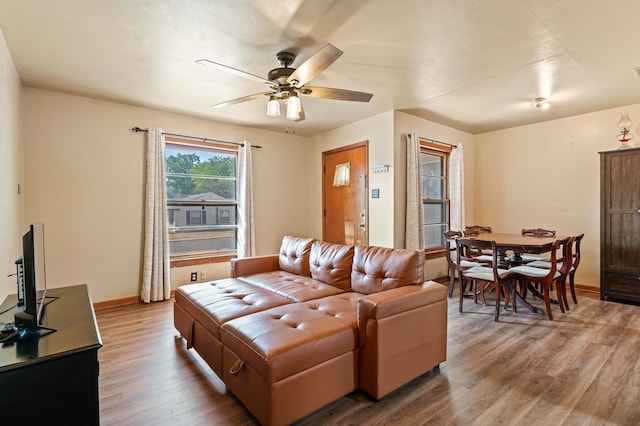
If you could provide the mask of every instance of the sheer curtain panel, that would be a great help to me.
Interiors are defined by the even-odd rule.
[[[450,226],[450,230],[457,231],[464,231],[465,227],[464,202],[464,171],[463,150],[462,143],[459,143],[456,148],[451,151],[449,158],[449,172]]]
[[[243,146],[239,148],[238,163],[238,220],[237,243],[237,254],[238,258],[256,256],[255,246],[254,215],[253,201],[252,160],[251,144],[244,140]]]
[[[406,135],[407,147],[407,161],[406,204],[405,239],[405,248],[409,249],[422,250],[424,246],[423,215],[423,209],[422,188],[420,170],[420,142],[415,132]]]
[[[141,296],[143,302],[147,303],[169,299],[171,287],[170,282],[170,266],[168,242],[165,173],[165,158],[164,151],[165,143],[163,130],[159,128],[149,128],[147,135],[146,166],[145,211],[143,273]]]

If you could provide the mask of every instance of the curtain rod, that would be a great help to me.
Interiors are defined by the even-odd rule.
[[[163,132],[163,135],[166,135],[180,137],[197,140],[200,140],[204,142],[214,142],[218,143],[229,144],[239,146],[244,146],[244,144],[242,143],[226,141],[208,138],[185,135],[165,132]],[[137,133],[142,132],[148,133],[148,129],[143,129],[139,127],[134,127],[129,130]],[[250,145],[254,148],[262,149],[262,146],[255,145]]]
[[[440,144],[444,145],[449,146],[455,149],[459,146],[452,144],[435,140],[421,137],[419,137],[417,138],[421,141],[425,141]]]

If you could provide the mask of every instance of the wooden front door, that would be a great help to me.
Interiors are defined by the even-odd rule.
[[[323,240],[331,243],[348,244],[368,244],[367,224],[368,220],[367,201],[368,188],[367,175],[368,142],[363,142],[329,151],[323,153]]]

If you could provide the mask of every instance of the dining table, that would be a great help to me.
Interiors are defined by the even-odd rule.
[[[555,241],[567,238],[559,235],[554,237],[542,236],[522,235],[521,233],[481,233],[465,237],[488,242],[495,241],[496,248],[500,254],[499,262],[506,268],[522,264],[522,259],[521,255],[524,253],[535,254],[541,254],[551,251]],[[522,306],[535,313],[544,314],[543,310],[532,305],[524,299],[526,295],[520,294],[514,285],[510,285],[509,290],[515,293],[516,301]],[[534,296],[543,299],[544,297],[536,288],[529,284],[527,288]],[[558,303],[556,300],[551,303]],[[506,254],[511,251],[511,255]]]

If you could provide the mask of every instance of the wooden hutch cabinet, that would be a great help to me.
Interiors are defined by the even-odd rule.
[[[612,299],[640,302],[640,147],[600,153],[601,171],[601,228],[600,267],[601,271],[600,296],[601,300]]]

